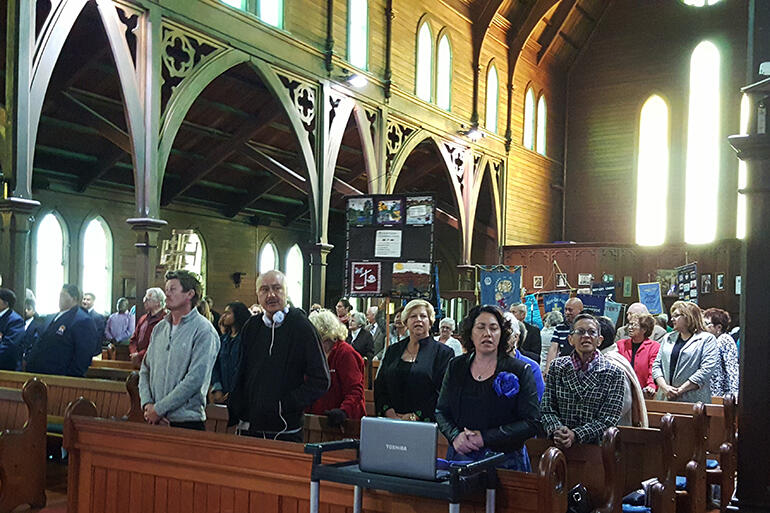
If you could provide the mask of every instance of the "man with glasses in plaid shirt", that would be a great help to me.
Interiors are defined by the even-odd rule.
[[[624,381],[623,371],[603,357],[598,349],[602,339],[599,322],[591,314],[581,314],[575,317],[568,340],[573,349],[572,354],[555,359],[548,374],[541,406],[541,422],[548,436],[553,438],[555,445],[560,448],[568,448],[577,443],[599,443],[605,430],[616,425],[620,419],[623,405]]]

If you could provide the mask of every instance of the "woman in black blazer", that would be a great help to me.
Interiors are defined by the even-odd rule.
[[[462,324],[463,343],[468,352],[451,360],[444,378],[436,409],[436,418],[440,429],[449,442],[447,459],[457,461],[475,461],[484,457],[488,451],[505,452],[510,457],[499,467],[529,472],[532,468],[523,442],[536,435],[539,427],[540,412],[536,386],[530,365],[509,355],[510,325],[499,308],[492,306],[474,307]]]
[[[425,300],[411,300],[402,311],[402,319],[409,330],[409,337],[389,346],[380,365],[374,385],[375,412],[379,416],[405,420],[434,421],[436,403],[448,362],[454,355],[454,350],[434,340],[430,333],[430,328],[436,319],[432,305]]]
[[[359,312],[352,312],[349,316],[349,330],[347,340],[362,357],[371,361],[374,355],[374,340],[371,334],[366,328],[366,319],[364,314]]]

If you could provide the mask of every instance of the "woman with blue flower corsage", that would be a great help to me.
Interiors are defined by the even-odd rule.
[[[475,461],[483,458],[489,451],[505,453],[509,456],[499,468],[531,472],[531,465],[523,442],[537,434],[539,427],[539,404],[536,385],[529,365],[509,355],[510,323],[503,317],[503,313],[497,306],[481,306],[473,308],[462,324],[462,337],[467,353],[452,359],[445,374],[436,409],[436,418],[440,429],[449,442],[447,459],[451,461]]]

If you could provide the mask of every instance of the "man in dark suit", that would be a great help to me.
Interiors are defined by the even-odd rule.
[[[27,364],[27,371],[32,373],[51,374],[84,377],[91,362],[96,334],[95,326],[90,316],[80,307],[81,299],[80,292],[76,285],[65,284],[60,292],[59,301],[60,312],[52,318],[43,332],[38,343],[32,348]]]
[[[24,322],[21,316],[13,310],[16,299],[15,293],[11,289],[0,288],[0,369],[5,370],[17,370],[21,357],[21,344],[24,333]]]
[[[96,356],[101,354],[106,322],[105,316],[98,313],[94,310],[95,296],[92,292],[87,292],[83,294],[81,305],[93,322],[96,330],[96,338],[92,355]]]
[[[536,326],[524,321],[527,314],[527,306],[523,303],[511,307],[510,310],[516,319],[524,324],[526,333],[521,333],[519,348],[539,364],[542,344],[540,329]]]
[[[21,364],[17,370],[24,371],[26,363],[31,350],[37,343],[41,335],[46,323],[46,319],[39,316],[36,311],[36,304],[34,299],[27,298],[24,303],[24,307],[23,316],[25,324],[25,330],[21,345]]]

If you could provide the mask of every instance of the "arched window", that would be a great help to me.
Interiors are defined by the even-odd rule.
[[[713,5],[719,2],[721,0],[684,0],[684,4],[697,7],[709,6]]]
[[[525,97],[523,136],[523,143],[524,147],[531,150],[534,149],[535,121],[535,100],[534,93],[531,87],[529,87],[526,92]]]
[[[653,95],[647,99],[641,110],[639,133],[637,172],[636,231],[636,243],[642,245],[659,245],[665,241],[667,214],[666,210],[669,160],[669,115],[667,103],[659,95]],[[654,197],[654,208],[650,207]]]
[[[95,295],[95,302],[94,307],[97,312],[109,314],[112,310],[112,275],[113,243],[111,230],[103,218],[97,217],[88,222],[82,235],[81,258],[81,284],[83,293],[90,292]]]
[[[498,95],[499,84],[497,71],[495,66],[492,62],[489,66],[487,73],[486,110],[486,115],[485,126],[487,130],[493,133],[497,133]]]
[[[263,246],[259,254],[259,275],[272,270],[278,269],[278,255],[276,247],[272,242],[268,241]]]
[[[430,102],[432,98],[432,80],[433,58],[433,44],[432,33],[428,22],[424,21],[418,30],[417,45],[416,72],[416,95],[421,99],[425,101]]]
[[[294,306],[298,307],[302,307],[303,303],[303,290],[304,262],[301,250],[298,245],[292,246],[287,254],[285,272],[286,270],[287,291],[288,297]]]
[[[219,0],[221,1],[225,4],[242,10],[245,10],[245,0]],[[98,297],[97,300],[98,302]]]
[[[187,241],[185,245],[185,256],[183,269],[195,273],[200,277],[202,290],[205,294],[206,282],[206,278],[205,274],[206,266],[206,250],[204,242],[197,232],[191,230],[187,237]]]
[[[368,62],[368,0],[348,0],[348,60],[352,65],[362,69],[366,69]]]
[[[746,208],[746,198],[744,194],[738,194],[737,203],[737,217],[736,236],[739,240],[745,238],[747,225],[746,219],[747,215]],[[750,105],[748,96],[745,93],[742,97],[740,108],[740,134],[748,134],[749,112]],[[747,170],[745,161],[739,159],[738,168],[738,189],[744,189],[747,185]]]
[[[445,33],[440,39],[438,46],[437,69],[436,79],[437,85],[436,98],[436,102],[439,107],[445,110],[450,110],[451,102],[452,55],[452,53],[448,37]]]
[[[717,215],[716,200],[718,189],[720,153],[719,149],[722,143],[720,136],[719,106],[720,100],[720,54],[716,46],[707,40],[699,44],[692,53],[690,64],[690,80],[685,199],[685,242],[693,244],[707,243],[714,240],[716,233]]]
[[[67,271],[66,257],[67,253],[66,249],[68,242],[67,234],[64,223],[56,213],[50,212],[41,219],[38,225],[35,240],[35,288],[36,308],[39,314],[51,314],[59,311],[58,300],[60,291],[65,282]]]
[[[257,9],[257,14],[259,19],[264,22],[275,27],[282,28],[283,24],[283,0],[258,0]]]
[[[542,155],[546,155],[546,132],[547,110],[545,95],[542,93],[538,100],[537,107],[537,117],[536,122],[537,126],[536,141],[536,151]]]

